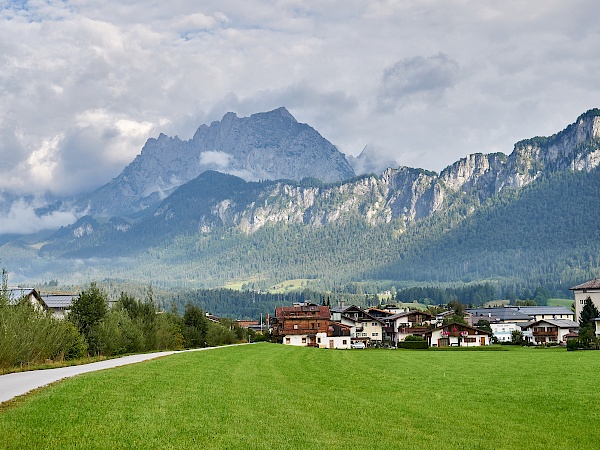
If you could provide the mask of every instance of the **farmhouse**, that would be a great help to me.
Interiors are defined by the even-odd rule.
[[[574,287],[570,288],[574,294],[575,312],[575,316],[574,320],[579,321],[582,310],[586,299],[589,297],[594,305],[600,310],[600,279],[595,279],[586,282]]]
[[[486,331],[471,327],[460,323],[454,322],[425,332],[424,336],[427,341],[429,346],[434,347],[448,347],[453,346],[466,347],[470,347],[490,345],[490,333]]]

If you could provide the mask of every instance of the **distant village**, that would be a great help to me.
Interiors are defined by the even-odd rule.
[[[310,303],[297,303],[292,306],[280,306],[275,309],[275,315],[267,318],[266,322],[238,320],[237,325],[263,333],[270,332],[274,340],[285,345],[338,349],[377,347],[396,347],[420,348],[413,343],[419,342],[426,347],[477,347],[490,345],[494,343],[511,343],[518,336],[526,345],[566,345],[568,341],[579,337],[579,320],[587,298],[600,310],[600,279],[595,279],[571,288],[574,294],[574,311],[563,306],[508,306],[481,308],[465,308],[457,318],[457,310],[449,309],[434,314],[426,310],[405,308],[390,305],[362,308],[355,305],[343,305],[333,306]],[[26,298],[36,307],[52,313],[55,317],[65,318],[76,295],[69,294],[50,294],[42,295],[34,289],[10,289],[11,298]],[[595,321],[595,335],[600,337],[600,316]],[[216,322],[220,319],[206,312],[207,319]]]
[[[456,310],[448,310],[435,314],[417,309],[399,308],[393,305],[363,308],[354,305],[332,307],[307,303],[278,307],[270,321],[270,329],[275,339],[287,345],[340,349],[375,347],[411,347],[406,343],[425,342],[427,347],[474,347],[485,346],[495,343],[511,343],[517,335],[527,345],[566,345],[568,341],[579,337],[579,318],[588,297],[596,308],[600,308],[600,280],[593,280],[573,287],[575,311],[562,306],[512,306],[465,309],[457,321]],[[595,319],[595,335],[600,336],[600,317]]]

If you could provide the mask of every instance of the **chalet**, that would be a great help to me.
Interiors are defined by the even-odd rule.
[[[356,341],[363,341],[367,344],[381,344],[383,340],[383,329],[384,325],[382,320],[368,313],[357,306],[352,305],[348,307],[342,307],[332,308],[332,320],[352,327],[352,338]]]
[[[408,335],[423,336],[425,332],[432,328],[436,318],[432,315],[426,312],[418,310],[412,310],[399,313],[389,317],[384,320],[385,324],[384,333],[391,336],[391,342],[395,345],[404,340]]]
[[[396,313],[383,309],[371,307],[365,309],[365,313],[366,312],[372,316],[379,319],[384,319],[388,317],[392,316]]]
[[[306,346],[318,347],[317,334],[322,336],[327,336],[330,320],[330,312],[328,306],[321,306],[310,303],[303,303],[288,307],[277,307],[275,310],[275,317],[270,318],[273,336],[277,338],[281,338],[284,344]]]
[[[575,312],[575,316],[573,320],[578,321],[580,318],[581,312],[585,303],[585,300],[589,297],[596,308],[600,310],[600,279],[594,279],[574,287],[570,288],[574,294]]]
[[[547,319],[543,320],[539,320],[523,327],[523,332],[531,332],[532,337],[531,342],[537,345],[542,345],[550,343],[562,344],[566,344],[567,336],[577,330],[578,330],[578,324],[572,320],[560,319],[555,320],[551,319]]]
[[[434,347],[448,347],[452,346],[471,347],[490,345],[490,341],[491,333],[460,323],[454,322],[425,332],[424,336],[427,341],[429,346]]]

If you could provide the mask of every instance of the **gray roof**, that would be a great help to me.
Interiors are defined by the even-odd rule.
[[[64,295],[49,294],[41,296],[43,300],[49,308],[56,308],[67,309],[71,307],[74,299],[78,296],[72,295]]]
[[[532,320],[531,316],[524,312],[511,308],[498,307],[494,308],[481,308],[467,309],[466,311],[472,314],[473,319],[481,319],[485,320],[494,319],[504,322],[511,321],[515,321]]]
[[[569,329],[574,328],[578,328],[579,324],[578,323],[571,320],[559,319],[544,319],[530,324],[529,326],[533,326],[538,324],[542,322],[545,322],[555,326],[559,328],[567,328]]]
[[[536,315],[573,315],[574,313],[573,311],[563,306],[510,306],[509,309],[515,309],[523,313],[531,316]]]

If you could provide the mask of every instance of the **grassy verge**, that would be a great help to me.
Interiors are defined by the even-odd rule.
[[[600,415],[594,407],[600,400],[597,384],[600,362],[597,352],[546,351],[521,348],[497,352],[332,351],[263,344],[176,355],[139,364],[75,377],[14,401],[0,413],[0,434],[3,448],[270,448],[287,449],[308,448],[499,449],[596,448],[600,438]]]
[[[36,364],[27,364],[6,368],[0,368],[0,375],[8,374],[9,373],[22,372],[36,370],[41,370],[59,368],[91,363],[105,360],[110,358],[103,356],[96,356],[94,357],[88,357],[69,360],[59,360]],[[115,357],[126,356],[124,355],[120,355]]]

